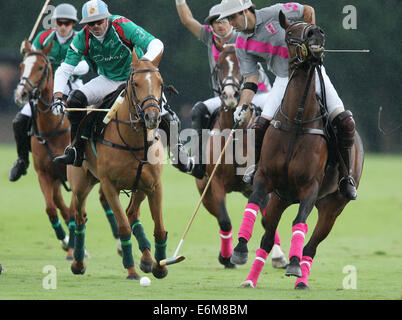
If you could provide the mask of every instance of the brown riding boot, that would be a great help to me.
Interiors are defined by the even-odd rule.
[[[267,119],[261,116],[259,116],[256,120],[252,127],[255,131],[255,162],[256,164],[251,166],[247,168],[245,173],[243,177],[243,181],[249,184],[253,183],[254,176],[256,171],[257,171],[257,164],[258,164],[261,153],[262,145],[265,134],[266,131],[270,124],[270,120]]]
[[[357,197],[357,193],[356,184],[351,174],[351,149],[354,144],[355,127],[355,123],[351,112],[347,110],[341,113],[334,118],[333,123],[336,130],[337,146],[339,151],[340,157],[339,161],[344,163],[340,163],[341,173],[341,178],[339,182],[339,190],[347,199],[351,200],[355,200]]]

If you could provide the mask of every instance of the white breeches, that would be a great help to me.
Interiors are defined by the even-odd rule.
[[[102,103],[104,98],[109,94],[117,90],[120,85],[127,81],[117,81],[111,80],[101,75],[98,76],[87,83],[80,89],[85,95],[88,101],[89,105],[100,106]],[[165,115],[167,112],[164,107],[164,103],[162,103],[162,109],[161,116]]]
[[[263,109],[262,116],[270,120],[273,118],[281,103],[285,93],[289,78],[276,77],[272,87],[267,96]],[[342,101],[338,95],[327,74],[324,67],[321,68],[325,87],[326,96],[327,104],[329,115],[331,121],[340,113],[344,111],[344,106]],[[316,94],[320,96],[321,94],[321,87],[317,71],[316,70],[315,81]]]
[[[81,89],[84,85],[81,79],[77,79],[73,82],[70,82],[69,80],[69,84],[65,87],[67,87],[65,91],[67,95],[68,95],[70,91],[75,90],[77,89]],[[21,110],[21,113],[25,115],[30,117],[32,116],[31,109],[31,108],[28,102],[27,104],[25,104]],[[70,89],[70,84],[71,86],[71,90]]]

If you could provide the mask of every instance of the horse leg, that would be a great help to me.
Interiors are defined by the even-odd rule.
[[[308,231],[308,227],[306,223],[307,219],[315,204],[318,193],[318,184],[315,180],[307,187],[303,188],[299,195],[300,203],[298,212],[296,217],[292,224],[292,235],[291,244],[289,252],[289,264],[287,267],[285,275],[288,276],[292,276],[301,277],[302,275],[300,264],[302,258],[304,239]]]
[[[141,278],[136,271],[134,265],[134,260],[132,252],[131,233],[130,226],[125,213],[121,205],[119,198],[119,191],[107,178],[101,179],[101,187],[111,208],[113,211],[118,224],[119,236],[121,241],[122,249],[122,260],[124,268],[127,269],[128,274],[127,279],[131,280],[133,279],[138,280]]]
[[[249,198],[248,202],[244,211],[242,223],[238,235],[238,243],[234,249],[231,259],[231,263],[240,265],[246,263],[248,259],[248,252],[247,243],[252,235],[254,225],[256,218],[258,214],[258,211],[266,207],[267,200],[269,196],[269,189],[266,185],[263,177],[259,169],[255,176],[253,186],[253,191]]]
[[[75,216],[75,237],[73,261],[71,265],[71,270],[75,275],[84,274],[86,270],[86,265],[84,259],[86,254],[85,245],[85,238],[87,215],[85,209],[87,197],[96,182],[88,178],[86,172],[81,168],[77,168],[69,166],[67,170],[69,175],[73,178],[69,178],[72,191],[71,206],[70,205],[71,212],[71,216]]]
[[[141,191],[137,191],[137,193],[133,193],[131,197],[129,206],[127,210],[127,215],[131,228],[132,232],[136,239],[140,250],[142,252],[142,256],[140,262],[140,268],[143,272],[148,273],[152,271],[152,267],[153,261],[151,253],[151,244],[147,238],[145,234],[144,229],[139,219],[140,215],[140,205],[147,195]]]
[[[45,199],[46,205],[46,212],[53,228],[55,232],[57,238],[60,242],[63,250],[67,251],[68,247],[68,239],[66,234],[60,222],[58,217],[57,210],[54,200],[54,190],[53,186],[54,182],[52,178],[48,175],[40,171],[38,173],[38,178],[41,189]]]
[[[304,248],[302,259],[300,263],[302,272],[302,277],[297,279],[295,283],[295,289],[308,289],[308,279],[313,260],[315,256],[317,247],[327,236],[331,230],[334,224],[336,219],[349,201],[338,192],[336,192],[318,201],[316,205],[318,212],[318,220],[310,239]]]
[[[61,214],[69,230],[68,242],[67,247],[67,253],[66,260],[72,260],[73,258],[74,245],[75,235],[75,215],[71,214],[71,210],[67,207],[65,203],[62,195],[59,181],[55,181],[53,191],[54,189],[54,194],[53,198],[55,203]]]
[[[167,237],[167,232],[164,227],[162,213],[162,185],[160,181],[155,187],[154,191],[147,194],[149,206],[154,224],[155,251],[154,255],[156,262],[154,262],[152,268],[152,272],[155,277],[159,279],[166,277],[168,273],[168,270],[166,266],[160,266],[159,262],[164,259],[166,259]]]
[[[270,213],[263,216],[263,223],[265,231],[260,244],[260,248],[256,252],[256,257],[252,265],[250,272],[245,281],[244,280],[241,284],[242,287],[250,287],[255,288],[257,284],[260,274],[265,264],[267,258],[273,247],[274,247],[276,230],[280,219],[282,214],[285,210],[290,204],[290,203],[282,201],[279,197],[273,194],[268,204],[266,211]]]
[[[99,189],[99,200],[104,210],[109,223],[112,231],[113,236],[116,240],[117,244],[117,251],[120,256],[122,256],[121,243],[119,238],[117,222],[113,212],[109,204],[108,203],[104,194],[101,187]]]
[[[231,263],[230,259],[233,252],[233,248],[232,225],[226,207],[226,196],[225,191],[222,184],[220,183],[218,178],[215,178],[211,183],[209,189],[205,195],[202,201],[204,206],[217,220],[220,228],[219,233],[221,240],[221,246],[218,258],[219,262],[227,268],[230,269],[236,268],[236,265]],[[200,189],[201,193],[204,190]]]

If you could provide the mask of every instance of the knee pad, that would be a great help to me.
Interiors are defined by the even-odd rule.
[[[211,116],[206,105],[202,102],[198,101],[193,107],[191,111],[191,116],[192,124],[192,128],[200,130],[207,127],[209,123],[209,120]]]
[[[353,118],[353,114],[348,110],[341,113],[334,118],[333,123],[336,129],[336,134],[340,144],[340,147],[348,148],[352,147],[354,143],[355,127],[355,122]]]
[[[70,94],[67,99],[67,106],[70,108],[78,107],[79,108],[87,107],[88,106],[88,102],[87,98],[83,92],[79,90],[73,90]]]

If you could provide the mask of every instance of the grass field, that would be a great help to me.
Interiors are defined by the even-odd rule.
[[[250,255],[249,262],[235,270],[224,270],[217,260],[220,242],[216,220],[202,206],[179,252],[187,257],[184,262],[169,267],[169,275],[161,281],[148,274],[152,281],[151,287],[140,287],[139,282],[125,280],[126,274],[115,248],[115,244],[105,215],[97,197],[98,186],[92,191],[87,204],[88,218],[86,237],[86,246],[92,257],[87,262],[87,272],[82,276],[73,275],[48,220],[44,202],[33,166],[29,167],[29,173],[16,183],[8,182],[8,172],[15,159],[15,146],[1,145],[0,150],[0,194],[1,200],[0,219],[0,263],[4,269],[0,277],[0,299],[80,299],[203,300],[235,300],[328,299],[332,300],[369,299],[401,299],[402,293],[402,178],[402,156],[367,155],[357,201],[350,203],[338,219],[330,235],[319,247],[312,268],[309,283],[311,290],[302,293],[293,289],[295,278],[286,277],[283,270],[273,269],[267,261],[256,289],[246,289],[239,286],[248,274],[262,235],[262,230],[259,221],[249,245]],[[169,233],[167,255],[172,256],[199,199],[193,178],[180,173],[169,165],[165,165],[163,174],[164,190],[163,206],[165,226]],[[235,238],[239,228],[246,200],[241,194],[230,194],[227,201]],[[279,226],[283,250],[287,253],[290,245],[291,223],[297,213],[294,205],[284,214]],[[48,265],[55,266],[57,271],[57,289],[44,290],[42,283],[44,277],[43,268]],[[153,245],[153,224],[146,201],[143,202],[141,220],[147,234]],[[357,273],[357,289],[344,289],[343,282],[348,275],[343,272],[345,266],[354,266]],[[317,213],[314,209],[308,220],[310,236],[316,221]],[[134,256],[137,265],[140,255],[135,242],[133,242]],[[122,194],[122,203],[127,204],[129,199]],[[68,204],[71,194],[65,193]]]

